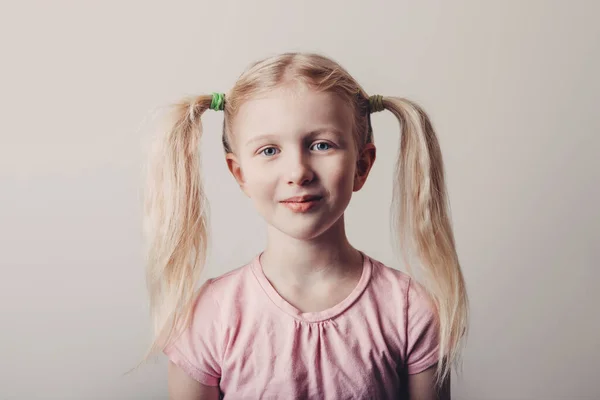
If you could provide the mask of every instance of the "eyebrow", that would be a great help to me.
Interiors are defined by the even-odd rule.
[[[334,127],[323,127],[311,131],[306,135],[309,139],[321,134],[325,133],[329,133],[341,139],[343,138],[343,133],[338,129]],[[264,134],[253,138],[246,142],[245,146],[249,146],[257,142],[264,141],[272,141],[277,139],[279,135],[275,134]]]

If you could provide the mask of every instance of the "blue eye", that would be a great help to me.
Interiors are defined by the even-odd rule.
[[[315,147],[317,150],[322,151],[329,150],[331,147],[332,146],[328,143],[324,142],[319,142],[312,146]]]
[[[268,157],[274,156],[277,152],[277,149],[273,147],[269,147],[262,150],[261,153],[262,154]]]

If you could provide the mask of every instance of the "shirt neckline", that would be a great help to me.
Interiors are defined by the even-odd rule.
[[[346,311],[361,295],[368,285],[372,274],[372,263],[369,257],[359,250],[363,258],[363,266],[361,276],[357,284],[347,297],[335,305],[327,309],[316,312],[302,312],[297,308],[285,300],[275,289],[265,275],[260,262],[261,253],[256,256],[251,263],[251,269],[255,277],[265,293],[274,304],[283,311],[296,319],[307,322],[319,322],[331,319]]]

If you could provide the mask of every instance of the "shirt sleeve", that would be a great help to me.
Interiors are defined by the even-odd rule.
[[[214,299],[212,292],[211,280],[209,279],[196,297],[190,323],[183,333],[166,347],[164,352],[168,359],[180,367],[191,377],[202,384],[209,386],[218,386],[221,374],[221,350],[219,345],[221,336],[220,322],[218,316],[218,307]]]
[[[434,305],[424,288],[411,278],[408,285],[407,298],[406,327],[406,336],[407,340],[406,351],[406,363],[407,371],[410,375],[419,373],[438,363],[439,338],[439,327],[436,310]]]

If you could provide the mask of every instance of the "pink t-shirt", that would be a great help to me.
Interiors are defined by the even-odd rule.
[[[386,266],[363,253],[363,271],[357,286],[345,300],[324,311],[303,313],[282,298],[264,275],[257,255],[250,263],[206,282],[206,287],[197,298],[191,325],[165,352],[169,359],[178,365],[196,380],[206,385],[219,386],[224,399],[394,399],[404,392],[406,375],[418,373],[437,363],[437,324],[434,309],[423,289],[405,273]]]

